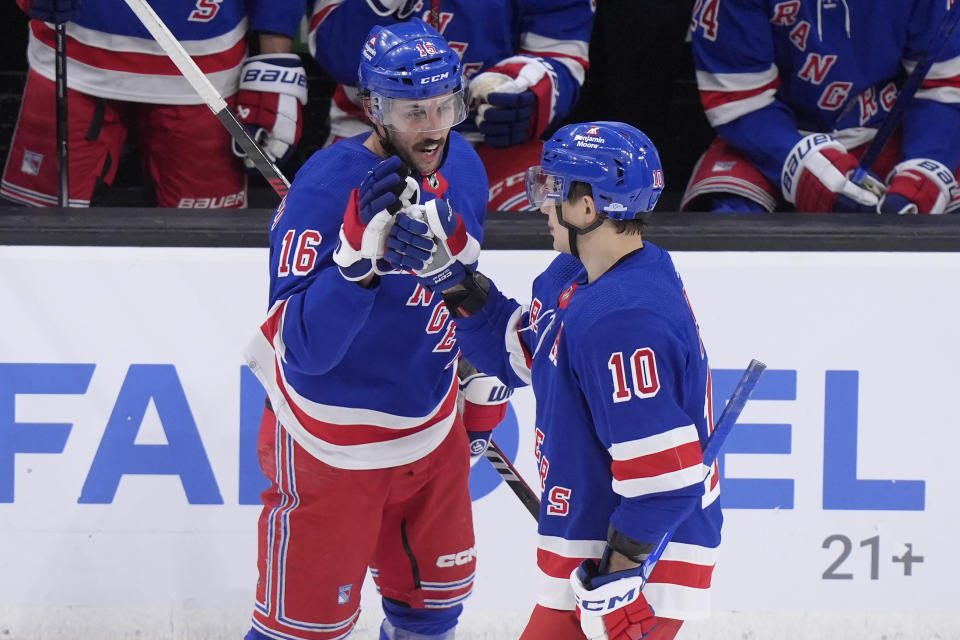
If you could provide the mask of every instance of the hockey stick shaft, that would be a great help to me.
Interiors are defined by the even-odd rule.
[[[723,444],[740,415],[752,392],[766,368],[765,364],[753,358],[745,370],[726,405],[723,410],[714,430],[708,440],[703,453],[703,462],[705,466],[711,466],[716,459]]]
[[[872,181],[868,174],[879,157],[885,145],[901,122],[919,87],[954,31],[960,19],[960,1],[955,1],[947,13],[938,29],[933,36],[926,51],[920,58],[901,89],[893,107],[882,123],[851,177],[851,182],[869,189]]]
[[[283,197],[289,189],[289,182],[278,168],[263,151],[229,108],[224,99],[146,0],[124,0],[189,83],[251,160],[256,168],[279,196]]]
[[[535,519],[539,518],[540,502],[538,497],[517,471],[513,465],[497,444],[492,439],[484,454],[487,459]]]
[[[56,134],[58,173],[58,203],[60,207],[69,207],[70,198],[69,193],[69,165],[67,80],[66,23],[56,23],[55,28],[55,83],[56,105]]]
[[[723,410],[714,430],[707,442],[703,452],[703,464],[709,470],[715,461],[724,442],[732,429],[756,385],[766,368],[765,364],[753,358],[748,366]],[[673,534],[673,529],[667,531],[650,554],[641,565],[640,570],[644,583],[648,580],[657,562],[660,558]]]

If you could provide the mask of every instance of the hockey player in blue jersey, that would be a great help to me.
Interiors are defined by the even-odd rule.
[[[944,0],[697,0],[691,25],[692,42],[701,101],[717,137],[696,166],[681,203],[681,209],[727,211],[867,211],[889,213],[943,213],[960,209],[960,194],[955,177],[960,165],[960,29],[955,31],[941,52],[935,52],[932,67],[906,110],[902,124],[872,168],[887,191],[882,199],[848,179],[878,128],[893,107],[904,76],[924,54],[951,3]]]
[[[610,121],[564,126],[544,144],[540,165],[527,171],[527,194],[546,216],[558,256],[533,284],[531,303],[525,307],[501,294],[492,282],[457,259],[447,240],[453,228],[442,200],[406,209],[397,216],[386,254],[391,263],[416,271],[426,287],[440,291],[456,322],[460,349],[478,368],[514,386],[531,384],[536,398],[536,453],[542,491],[537,558],[543,589],[521,639],[670,640],[685,620],[706,615],[722,520],[717,469],[703,467],[702,448],[713,427],[710,374],[706,352],[680,278],[667,251],[642,239],[640,214],[653,208],[665,184],[657,151],[644,133],[628,125]],[[664,534],[675,526],[676,532],[645,586],[636,569]]]
[[[476,145],[490,180],[489,210],[529,209],[523,187],[524,170],[539,159],[542,133],[562,121],[574,106],[585,78],[595,1],[582,0],[312,0],[309,43],[312,55],[338,83],[330,108],[331,140],[350,136],[366,129],[355,87],[356,51],[342,45],[363,35],[373,24],[388,25],[418,17],[435,26],[460,56],[472,103],[471,114],[457,129]]]
[[[201,98],[125,3],[97,0],[17,0],[20,7],[31,16],[27,56],[30,66],[18,121],[0,186],[0,197],[31,206],[56,206],[58,191],[55,92],[55,23],[65,23],[66,35],[70,207],[90,206],[114,180],[127,137],[134,141],[140,153],[145,181],[158,206],[169,208],[241,208],[247,205],[247,179],[243,164],[254,165],[241,152]],[[304,0],[150,0],[151,6],[256,138],[269,157],[280,164],[291,155],[300,136],[302,107],[307,101],[306,75],[298,55],[292,52],[293,40],[304,14]],[[252,31],[257,33],[258,55],[249,55],[247,41]]]
[[[507,395],[495,378],[473,374],[458,382],[459,353],[452,320],[444,303],[409,274],[393,270],[380,258],[395,211],[405,204],[443,199],[451,212],[451,242],[462,261],[476,261],[487,203],[485,170],[472,146],[450,129],[466,116],[459,57],[436,31],[417,20],[387,27],[375,27],[363,42],[359,73],[364,109],[374,129],[317,152],[304,164],[274,216],[270,232],[270,312],[247,349],[247,362],[267,389],[270,405],[264,412],[259,444],[261,466],[272,484],[262,495],[264,506],[259,522],[258,585],[250,639],[334,640],[348,637],[358,617],[361,587],[369,567],[379,589],[385,614],[380,640],[452,640],[462,603],[471,593],[476,563],[469,486],[469,438],[480,454],[492,428],[504,414]],[[457,406],[461,391],[465,405],[461,416]]]

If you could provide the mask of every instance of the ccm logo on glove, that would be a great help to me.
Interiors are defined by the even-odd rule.
[[[576,601],[580,609],[584,611],[601,613],[615,610],[633,602],[637,599],[641,591],[639,587],[635,585],[627,588],[621,593],[611,593],[608,591],[604,594],[605,598],[596,600],[581,598],[580,594],[576,594]]]

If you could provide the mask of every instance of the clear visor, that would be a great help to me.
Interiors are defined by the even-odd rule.
[[[462,89],[453,92],[424,99],[406,99],[385,97],[373,92],[371,96],[371,110],[375,118],[384,126],[401,133],[417,133],[443,131],[463,122],[467,114],[467,110]]]
[[[552,199],[560,200],[563,196],[563,192],[564,182],[562,177],[550,174],[543,171],[542,167],[538,166],[533,166],[528,169],[526,175],[526,190],[527,198],[534,207],[540,208],[545,201]]]

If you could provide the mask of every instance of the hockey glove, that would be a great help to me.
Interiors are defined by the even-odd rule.
[[[73,21],[78,17],[80,12],[81,0],[34,0],[31,2],[20,3],[23,10],[28,13],[30,17],[39,20],[50,23],[58,24]]]
[[[422,271],[431,260],[436,249],[433,237],[420,211],[403,209],[395,217],[395,221],[389,232],[384,253],[384,259],[396,270],[417,272]]]
[[[556,101],[554,96],[558,82],[554,71],[548,62],[531,56],[514,56],[501,62],[475,77],[470,84],[471,108],[476,110],[475,122],[486,143],[496,147],[512,146],[540,136],[555,117]]]
[[[878,211],[882,213],[913,214],[939,214],[945,212],[957,187],[957,182],[953,173],[944,165],[932,159],[912,159],[897,164],[888,177],[888,190],[879,204]]]
[[[301,136],[302,124],[302,107],[307,101],[307,87],[306,74],[298,55],[293,53],[283,54],[274,53],[248,57],[241,70],[239,90],[236,99],[236,110],[238,118],[245,126],[270,160],[280,165],[288,160]],[[249,172],[257,172],[253,162],[236,142],[232,141],[233,153],[242,159]]]
[[[470,461],[471,467],[480,459],[489,445],[493,429],[502,421],[506,414],[508,400],[512,393],[512,389],[503,384],[498,378],[476,371],[460,380],[460,393],[463,400],[462,419],[467,432],[470,446]]]
[[[467,272],[463,266],[475,264],[479,256],[479,242],[467,233],[462,217],[453,210],[445,200],[435,199],[424,204],[406,208],[398,215],[387,244],[390,253],[384,257],[397,268],[412,270],[420,279],[422,285],[432,291],[444,291],[467,279]],[[432,240],[432,246],[428,248],[423,240]]]
[[[393,222],[393,215],[404,206],[418,203],[420,192],[416,180],[408,176],[409,170],[398,156],[391,156],[381,162],[368,172],[362,180],[357,192],[357,200],[348,206],[344,219],[344,230],[351,244],[359,248],[362,257],[376,260],[383,257],[386,240]]]
[[[395,269],[411,271],[417,276],[422,286],[431,291],[444,291],[464,281],[468,275],[464,265],[458,262],[431,231],[425,219],[422,209],[414,207],[398,213],[388,239],[384,259]]]
[[[357,190],[352,190],[344,219],[339,231],[339,240],[332,256],[334,262],[338,265],[341,275],[346,279],[352,281],[359,281],[374,273],[375,264],[373,259],[364,257],[361,252],[366,225],[361,224],[357,212],[359,208]]]
[[[391,156],[381,162],[366,174],[359,187],[359,214],[364,224],[368,224],[378,214],[384,211],[391,216],[405,206],[419,203],[419,186],[413,178],[406,180],[410,171],[399,156]]]
[[[369,172],[362,182],[360,188],[352,191],[340,230],[338,244],[333,255],[334,262],[340,267],[341,274],[347,279],[353,281],[361,280],[371,273],[385,274],[391,270],[389,263],[383,259],[387,239],[394,224],[393,201],[398,208],[404,204],[411,205],[419,200],[419,186],[413,178],[405,175],[405,168],[399,158],[395,156],[382,162]],[[376,211],[372,207],[386,201],[390,202],[387,207]],[[391,190],[385,190],[384,183],[389,183]],[[367,206],[361,205],[366,196]],[[398,166],[404,170],[398,173]]]
[[[644,584],[638,568],[600,576],[596,561],[588,558],[571,574],[570,579],[577,605],[576,612],[583,632],[588,640],[639,640],[647,636],[657,625],[655,614],[642,592]]]
[[[784,198],[800,212],[856,212],[875,211],[879,200],[875,194],[851,182],[849,178],[858,165],[857,159],[847,151],[843,145],[827,134],[814,134],[805,137],[796,144],[788,155],[781,174],[781,184]]]

